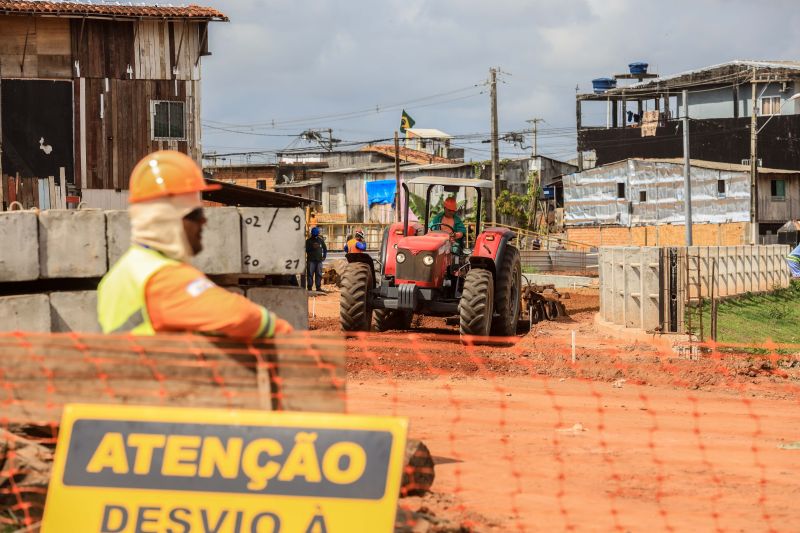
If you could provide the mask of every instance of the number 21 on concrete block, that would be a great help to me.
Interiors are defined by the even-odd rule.
[[[288,533],[391,532],[394,528],[408,421],[399,418],[325,414],[106,405],[69,405],[64,408],[41,532],[46,533]]]
[[[305,219],[303,210],[298,208],[239,208],[242,226],[242,272],[268,275],[297,274],[304,270]]]

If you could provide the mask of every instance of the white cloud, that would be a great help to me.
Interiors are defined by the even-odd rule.
[[[499,88],[501,130],[526,128],[525,120],[535,115],[546,119],[550,127],[574,127],[574,85],[588,91],[592,78],[624,71],[630,61],[645,60],[664,75],[741,58],[790,59],[800,57],[800,44],[795,31],[800,19],[794,0],[773,0],[759,3],[742,0],[497,0],[490,2],[483,0],[246,0],[208,1],[231,17],[230,24],[212,24],[210,45],[214,56],[204,59],[204,118],[237,123],[248,123],[324,115],[371,108],[379,104],[398,103],[459,88],[485,80],[489,66],[498,66],[508,73]],[[418,123],[455,133],[489,132],[488,95],[431,107],[407,107]],[[376,114],[348,121],[321,121],[277,133],[299,133],[305,126],[332,127],[344,139],[360,139],[391,136],[399,119],[399,113]],[[215,134],[206,136],[205,145],[277,148],[289,143],[289,139]],[[563,154],[564,137],[552,143]]]

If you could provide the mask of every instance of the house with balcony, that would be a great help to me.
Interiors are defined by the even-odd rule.
[[[800,169],[800,99],[791,98],[800,91],[800,61],[761,61],[737,60],[666,76],[642,74],[618,75],[613,78],[598,79],[593,92],[576,94],[576,116],[578,136],[578,167],[585,169],[584,159],[590,153],[598,166],[633,158],[674,158],[683,156],[683,128],[681,119],[687,112],[690,120],[690,152],[692,159],[749,165],[751,116],[756,115],[758,165],[765,168]],[[688,97],[683,101],[684,90]]]

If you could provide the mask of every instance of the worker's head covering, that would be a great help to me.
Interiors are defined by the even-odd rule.
[[[444,208],[450,210],[454,211],[457,209],[457,205],[455,197],[449,197],[444,200]]]
[[[311,235],[312,237],[316,237],[319,236],[320,232],[320,228],[318,227],[313,227],[311,230]]]
[[[355,231],[355,238],[358,239],[364,239],[364,234],[363,230],[359,229]]]
[[[201,192],[219,187],[206,185],[199,167],[187,156],[178,152],[162,151],[147,156],[137,164],[131,175],[129,212],[131,225],[131,238],[132,242],[157,250],[172,259],[185,262],[189,260],[193,254],[183,227],[183,218],[197,208],[202,207]]]
[[[221,189],[221,185],[210,185],[206,184],[200,167],[188,156],[180,152],[169,150],[162,150],[150,154],[142,159],[134,168],[131,174],[129,200],[131,204],[159,198],[197,192],[209,191]]]

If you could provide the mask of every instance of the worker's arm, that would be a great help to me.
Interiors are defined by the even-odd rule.
[[[212,282],[200,271],[186,264],[181,264],[163,268],[154,274],[148,282],[145,291],[147,310],[152,324],[156,332],[190,332],[221,335],[240,338],[272,337],[275,333],[277,324],[279,332],[285,329],[285,321],[276,318],[275,314],[243,297],[218,286]]]
[[[436,226],[440,224],[443,218],[444,213],[439,213],[432,218],[429,224],[429,225],[428,229],[432,229]]]
[[[322,247],[322,254],[323,262],[327,257],[327,252],[328,254],[327,246],[324,240],[325,239],[321,239]]]
[[[463,238],[466,234],[466,227],[461,218],[456,215],[454,217],[454,230],[456,238]],[[460,235],[456,234],[460,233]]]

